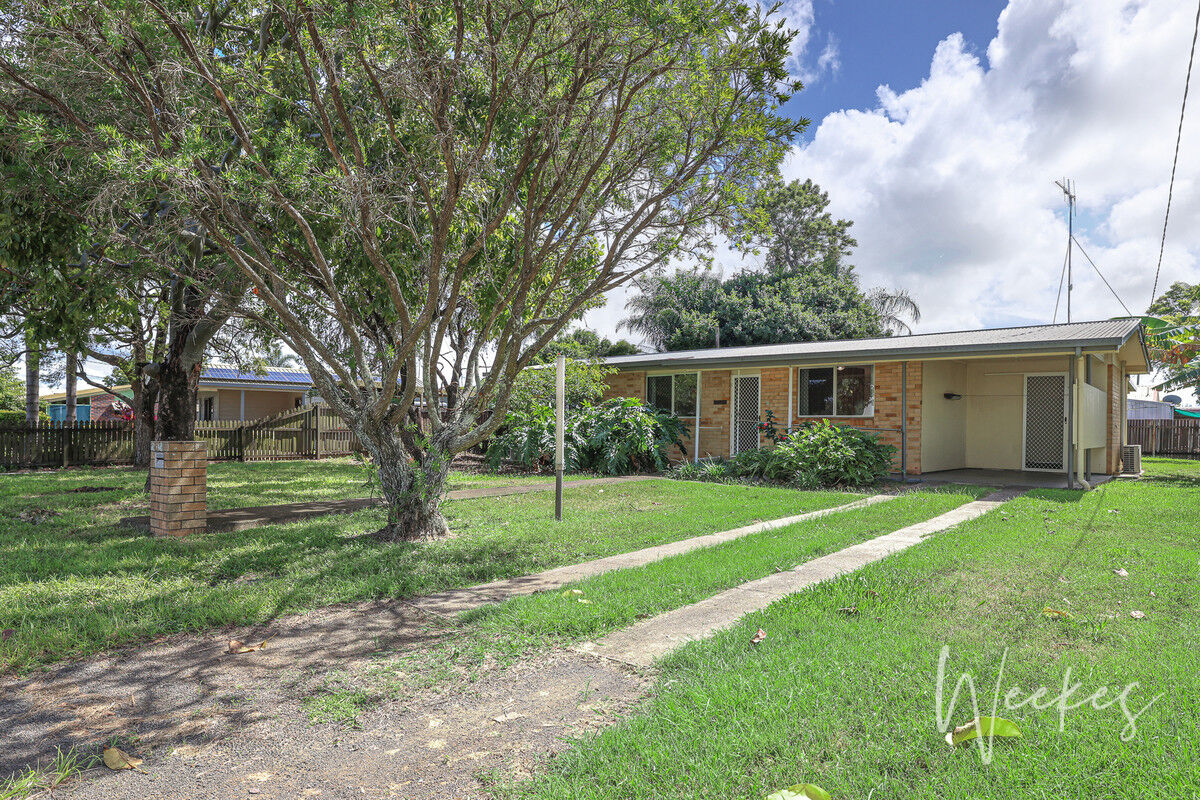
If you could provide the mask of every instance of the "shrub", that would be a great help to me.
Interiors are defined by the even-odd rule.
[[[26,412],[23,410],[0,410],[0,424],[9,425],[25,424],[26,420]],[[40,412],[38,416],[39,422],[48,423],[52,420],[46,412]]]
[[[771,448],[741,454],[732,461],[733,468],[739,475],[792,484],[805,488],[824,486],[861,486],[875,483],[885,476],[890,468],[896,447],[880,442],[876,434],[847,426],[835,426],[826,419],[803,426]]]
[[[671,477],[681,480],[688,480],[723,483],[728,482],[736,477],[730,466],[729,462],[722,460],[706,460],[699,463],[684,462],[675,466],[670,473]]]
[[[669,465],[666,449],[673,445],[686,453],[682,438],[685,429],[678,417],[652,408],[640,400],[629,398],[618,398],[595,405],[569,410],[565,424],[564,449],[564,465],[566,470],[594,472],[609,475],[664,471]],[[550,406],[539,403],[528,410],[509,413],[501,433],[493,438],[487,450],[487,459],[494,468],[507,461],[538,469],[552,469],[555,449],[555,428],[554,411]]]

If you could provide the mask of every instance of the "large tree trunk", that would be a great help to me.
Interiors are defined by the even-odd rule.
[[[386,541],[416,541],[444,537],[449,533],[448,525],[440,510],[451,459],[450,455],[432,445],[424,450],[419,458],[412,459],[395,432],[376,425],[351,424],[352,428],[373,460],[381,491],[388,508],[388,523],[373,536]]]
[[[25,361],[26,401],[26,422],[31,426],[37,423],[39,408],[40,378],[40,359],[41,355],[36,343],[30,335],[26,333],[25,342],[26,346]]]
[[[157,377],[159,386],[158,399],[158,412],[155,435],[157,439],[171,441],[191,441],[194,437],[198,383],[201,367],[199,360],[189,365],[176,348],[170,348]]]
[[[65,424],[74,424],[77,420],[77,378],[76,374],[78,365],[77,354],[74,350],[68,350],[65,356],[65,420]]]
[[[134,445],[133,464],[135,468],[148,469],[150,464],[151,442],[154,438],[156,409],[158,393],[156,381],[144,381],[139,377],[133,380],[131,384],[134,425]]]

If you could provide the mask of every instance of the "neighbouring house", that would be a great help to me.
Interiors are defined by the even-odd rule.
[[[1157,400],[1151,400],[1133,397],[1128,397],[1126,401],[1127,405],[1127,418],[1131,420],[1150,420],[1154,419],[1167,420],[1174,418],[1176,409],[1172,404]]]
[[[218,364],[205,367],[198,381],[197,419],[203,421],[256,420],[304,406],[311,402],[313,384],[307,372],[302,369],[267,367],[263,373]],[[131,394],[127,385],[113,387],[116,395],[94,387],[80,387],[77,393],[78,408],[87,410],[77,414],[78,420],[107,421],[129,418]],[[41,398],[49,404],[51,419],[65,419],[65,393],[56,393]]]
[[[1019,327],[856,340],[811,342],[643,354],[603,359],[618,371],[610,376],[607,397],[638,397],[678,415],[688,424],[688,457],[725,457],[766,445],[763,427],[769,416],[780,433],[819,418],[878,432],[881,438],[897,447],[895,468],[916,475],[961,470],[1008,470],[1064,474],[1068,486],[1081,476],[1118,473],[1125,434],[1127,377],[1148,372],[1149,358],[1141,325],[1133,319]]]

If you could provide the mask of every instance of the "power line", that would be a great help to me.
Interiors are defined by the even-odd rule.
[[[1157,287],[1165,246],[1165,240],[1172,199],[1174,182],[1180,146],[1185,111],[1198,34],[1200,34],[1200,3],[1198,3],[1197,12],[1188,66],[1177,134],[1177,138],[1169,183],[1168,196],[1160,245],[1160,250],[1150,302],[1152,305],[1156,297]]]
[[[1081,252],[1092,266],[1098,275],[1129,316],[1134,316],[1127,306],[1123,301],[1119,295],[1111,285],[1095,263],[1086,252],[1078,240],[1072,237],[1075,244],[1080,248]]]

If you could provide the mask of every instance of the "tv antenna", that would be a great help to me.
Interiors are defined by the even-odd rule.
[[[1071,294],[1073,289],[1072,272],[1073,222],[1075,212],[1076,198],[1074,182],[1067,178],[1054,182],[1063,192],[1067,200],[1068,210],[1068,246],[1066,258],[1066,276],[1067,298],[1066,308],[1067,322],[1071,322]]]

